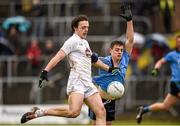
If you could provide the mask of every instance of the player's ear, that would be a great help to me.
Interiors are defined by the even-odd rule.
[[[108,52],[111,54],[112,49],[110,48],[108,48]]]

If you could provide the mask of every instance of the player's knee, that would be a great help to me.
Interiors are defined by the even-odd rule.
[[[102,117],[102,115],[106,115],[106,111],[104,107],[102,105],[102,107],[98,109],[96,113],[96,117]]]
[[[80,112],[78,111],[69,111],[68,117],[71,118],[75,118],[80,115]]]
[[[167,104],[164,103],[163,105],[163,109],[168,110],[170,109],[171,105]]]

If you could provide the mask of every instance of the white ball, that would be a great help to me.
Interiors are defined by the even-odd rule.
[[[125,90],[123,84],[122,83],[117,81],[114,81],[110,83],[107,89],[107,92],[112,98],[117,99],[121,98],[123,95]]]

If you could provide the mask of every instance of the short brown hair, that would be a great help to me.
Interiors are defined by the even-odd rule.
[[[71,28],[74,33],[74,27],[77,28],[80,21],[88,21],[89,20],[87,16],[85,15],[80,15],[76,16],[72,21],[71,26]]]
[[[115,45],[119,45],[125,47],[125,46],[124,42],[116,40],[114,41],[112,41],[110,46],[111,50],[114,46]]]
[[[177,35],[176,37],[176,41],[179,37],[180,39],[180,35]]]

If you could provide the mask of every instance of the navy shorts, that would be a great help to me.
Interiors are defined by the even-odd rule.
[[[115,119],[115,100],[110,100],[112,101],[108,100],[102,99],[106,110],[106,121],[114,121]],[[91,110],[89,108],[89,114],[88,112],[89,117],[93,120],[97,120],[96,119],[95,113]]]
[[[171,94],[179,98],[178,95],[178,94],[180,91],[180,82],[171,82],[170,85],[170,94]]]

